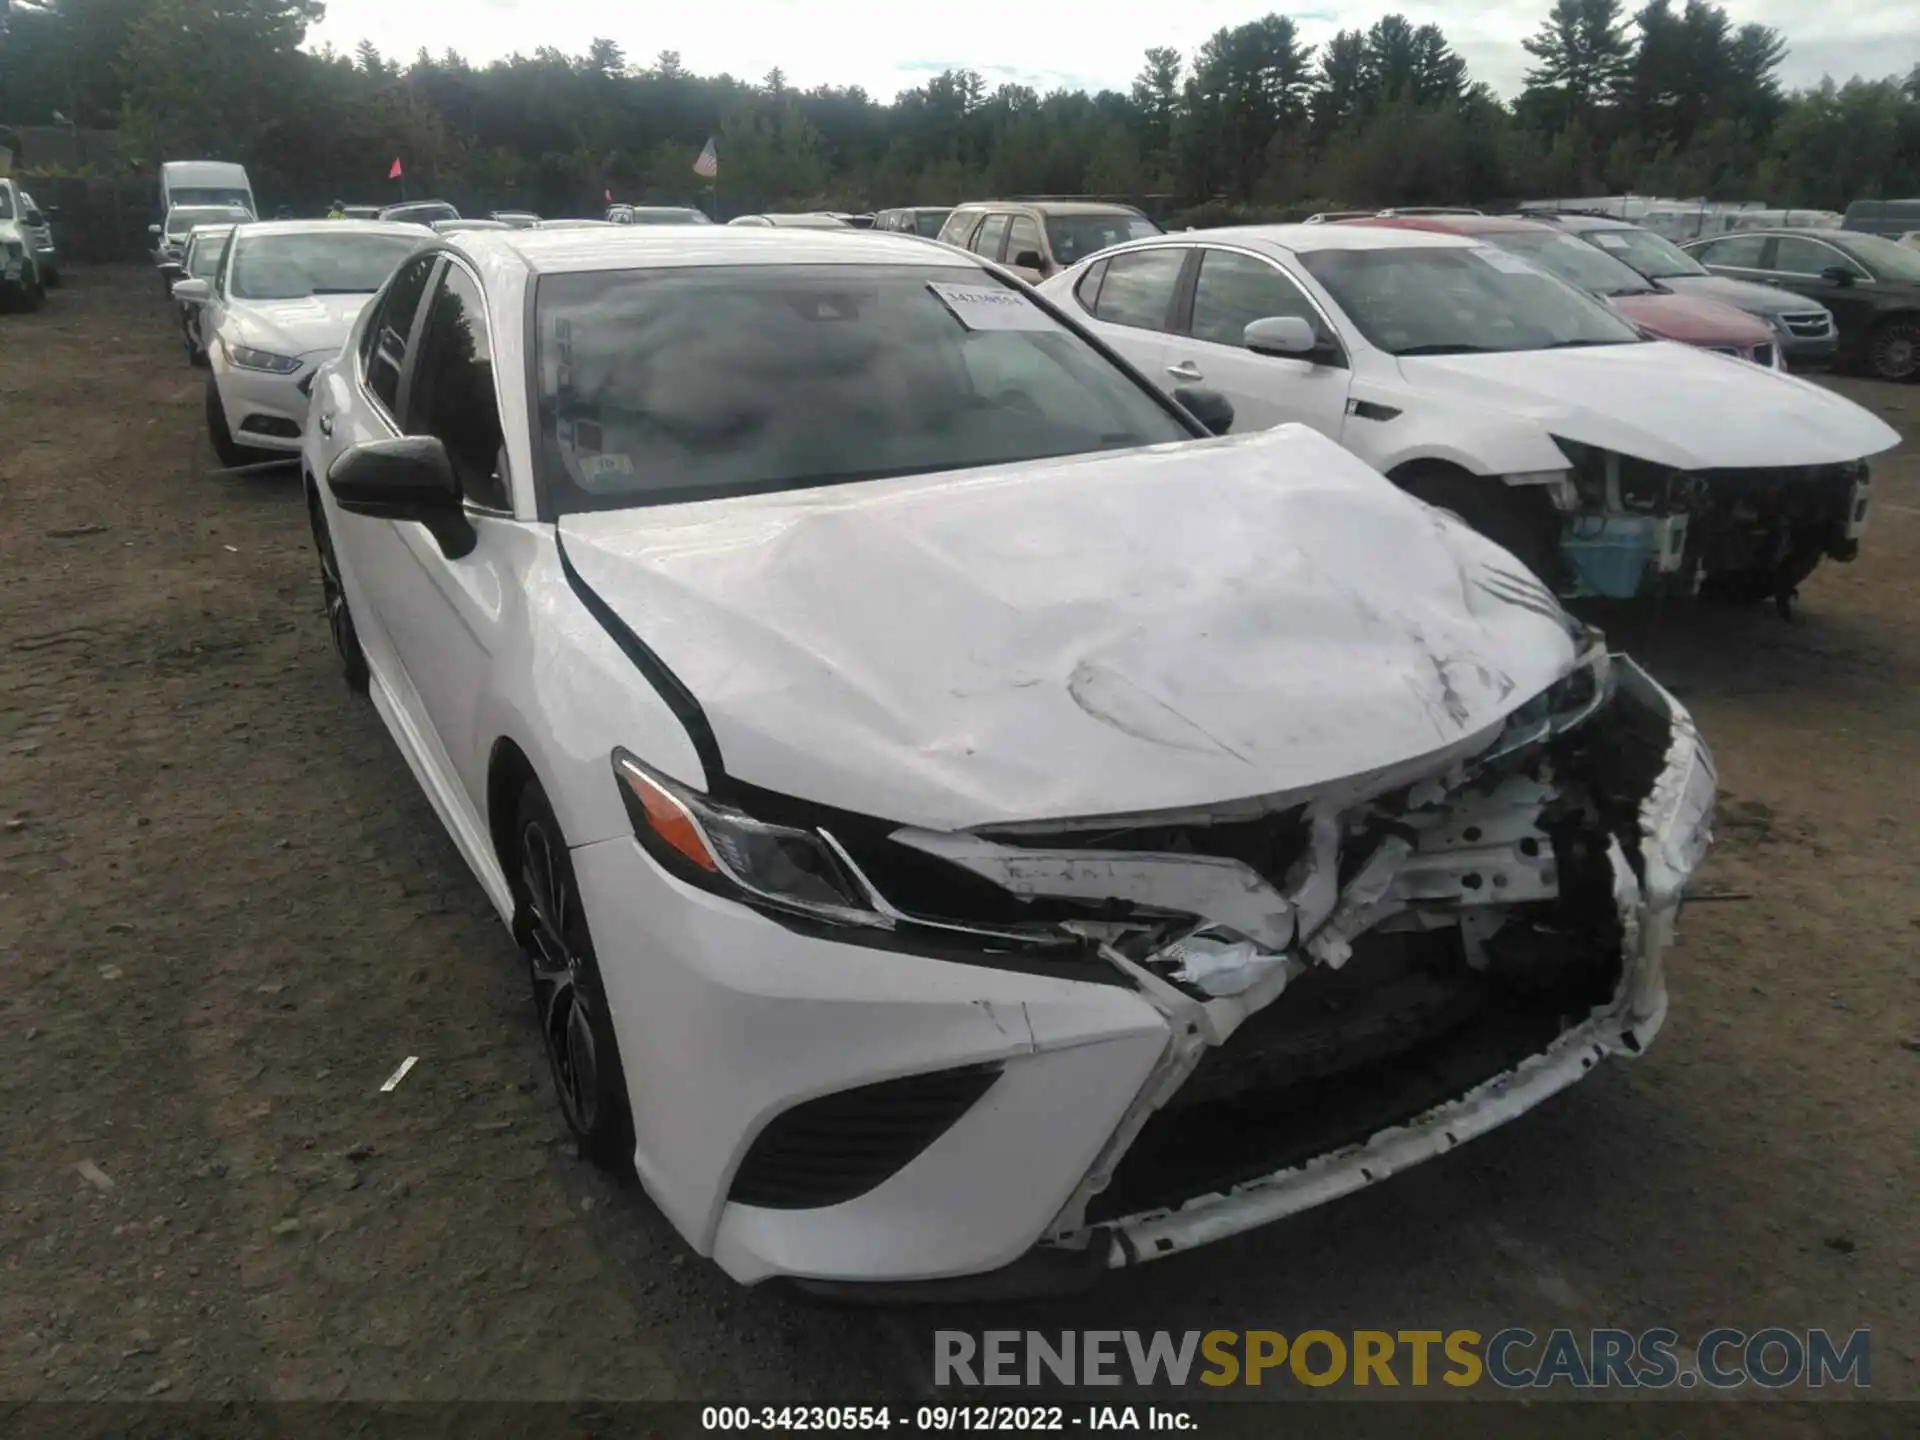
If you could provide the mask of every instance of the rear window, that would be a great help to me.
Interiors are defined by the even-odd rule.
[[[252,217],[245,211],[234,207],[218,206],[176,207],[166,216],[165,233],[169,239],[183,239],[198,225],[245,222]]]
[[[1160,400],[1018,290],[973,267],[853,267],[825,265],[693,268],[547,275],[538,282],[534,380],[540,404],[540,476],[543,514],[626,507],[816,486],[1186,440],[1194,436]]]
[[[371,294],[378,290],[404,259],[418,247],[419,242],[401,235],[357,233],[343,228],[338,232],[252,235],[240,233],[229,278],[230,293],[238,299],[261,301],[297,299],[319,294]]]
[[[1061,267],[1068,267],[1092,254],[1129,240],[1148,238],[1163,233],[1157,225],[1143,216],[1117,212],[1046,216],[1045,224],[1054,259]]]

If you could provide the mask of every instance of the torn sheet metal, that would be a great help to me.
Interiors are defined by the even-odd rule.
[[[1243,862],[1216,856],[1097,850],[1047,850],[1003,845],[974,836],[905,829],[892,833],[893,841],[964,867],[1018,895],[1118,901],[1171,913],[1197,915],[1273,950],[1284,948],[1296,938],[1292,907],[1281,893]]]
[[[1290,965],[1297,964],[1289,956],[1265,951],[1252,940],[1229,933],[1203,930],[1184,936],[1164,948],[1153,958],[1158,962],[1172,966],[1171,979],[1216,998],[1243,994],[1274,972],[1287,972]]]

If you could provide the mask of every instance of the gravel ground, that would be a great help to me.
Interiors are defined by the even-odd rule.
[[[1883,467],[1864,558],[1817,574],[1795,613],[1684,606],[1607,618],[1614,635],[1695,707],[1722,764],[1720,842],[1701,887],[1745,898],[1690,908],[1670,967],[1673,1013],[1657,1046],[1494,1135],[1349,1200],[1066,1300],[969,1311],[830,1310],[775,1289],[744,1291],[686,1250],[636,1187],[613,1183],[574,1156],[552,1101],[517,956],[377,721],[340,683],[327,643],[302,505],[289,477],[209,478],[198,371],[188,369],[147,271],[81,270],[38,316],[0,320],[0,1107],[0,1399],[861,1399],[928,1394],[933,1328],[1549,1328],[1872,1327],[1874,1395],[1920,1400],[1916,1107],[1920,1086],[1920,459],[1911,443]],[[1845,380],[1838,387],[1913,435],[1920,392]],[[378,1086],[410,1054],[420,1063],[391,1094]]]

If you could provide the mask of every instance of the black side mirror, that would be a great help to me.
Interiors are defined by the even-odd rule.
[[[1828,283],[1842,287],[1848,287],[1854,284],[1856,277],[1849,267],[1838,265],[1825,267],[1821,273],[1821,278]]]
[[[1231,430],[1235,417],[1233,405],[1221,392],[1206,387],[1183,387],[1173,391],[1173,398],[1213,435],[1224,436]]]
[[[473,550],[477,537],[463,509],[461,489],[442,441],[432,436],[409,436],[359,444],[343,452],[329,468],[327,482],[342,510],[367,517],[418,522],[432,533],[447,558],[460,558]]]
[[[29,209],[24,212],[23,217],[24,224],[30,227],[39,227],[46,223],[45,215],[37,209]]]
[[[1010,263],[1017,268],[1037,270],[1046,270],[1046,263],[1044,257],[1036,250],[1023,250],[1013,257]]]

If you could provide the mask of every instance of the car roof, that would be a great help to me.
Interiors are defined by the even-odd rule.
[[[1142,213],[1135,207],[1118,202],[1028,200],[988,200],[961,203],[952,207],[924,207],[929,208],[950,208],[956,210],[997,209],[1017,210],[1022,209],[1061,216],[1087,214],[1104,215],[1123,214],[1136,216]]]
[[[1845,242],[1859,239],[1868,232],[1852,231],[1843,229],[1806,227],[1767,227],[1732,230],[1717,234],[1698,237],[1691,244],[1750,236],[1771,237],[1810,237],[1824,240]]]
[[[1381,217],[1364,220],[1345,220],[1336,223],[1348,226],[1370,225],[1466,236],[1507,233],[1534,233],[1553,230],[1551,226],[1535,220],[1505,216],[1452,215],[1405,215]]]
[[[1571,231],[1594,230],[1643,230],[1644,226],[1618,218],[1567,212],[1540,212],[1511,217],[1556,225]]]
[[[820,231],[795,228],[708,226],[671,228],[612,226],[591,229],[458,232],[442,237],[448,247],[480,261],[510,251],[537,274],[590,272],[608,270],[779,264],[916,265],[930,268],[979,267],[969,256],[916,236],[871,230]]]
[[[1300,223],[1229,227],[1189,232],[1179,232],[1128,243],[1128,249],[1157,245],[1211,243],[1264,244],[1299,254],[1325,250],[1367,250],[1413,248],[1471,248],[1474,243],[1470,238],[1443,232],[1401,227]],[[1105,249],[1091,259],[1114,253]]]
[[[356,233],[361,234],[383,234],[415,238],[422,237],[422,227],[404,223],[349,218],[337,220],[296,220],[247,222],[233,228],[246,230],[248,237],[280,235]]]

